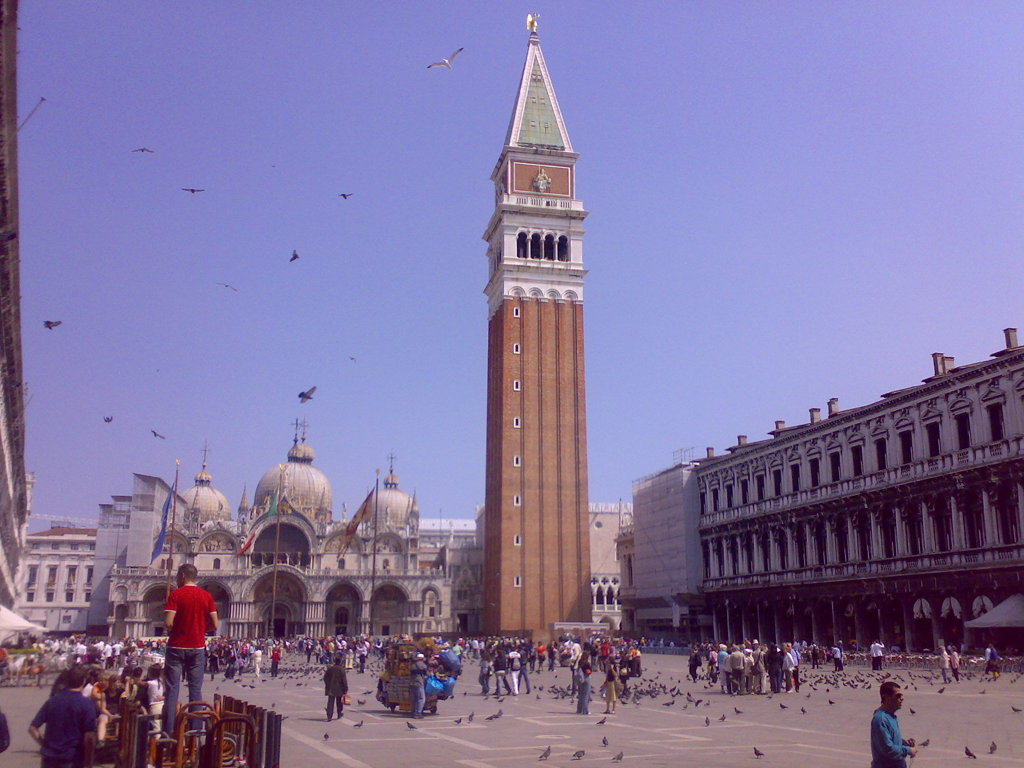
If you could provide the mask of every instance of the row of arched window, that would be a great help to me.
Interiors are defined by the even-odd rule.
[[[614,587],[610,586],[606,588],[598,586],[593,595],[593,602],[594,606],[609,608],[619,608],[618,595]]]
[[[528,235],[524,232],[520,232],[517,237],[516,257],[524,259],[543,259],[552,261],[569,262],[569,239],[563,235],[556,238],[551,234],[544,236],[538,233]]]

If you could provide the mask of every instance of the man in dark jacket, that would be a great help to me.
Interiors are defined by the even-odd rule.
[[[342,654],[336,654],[333,660],[333,664],[325,671],[323,679],[325,686],[325,694],[327,698],[326,713],[328,722],[332,721],[336,706],[338,719],[343,718],[343,698],[348,692],[348,685],[346,672],[343,663],[343,658]]]

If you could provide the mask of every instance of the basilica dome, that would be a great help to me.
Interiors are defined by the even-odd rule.
[[[383,480],[383,486],[380,490],[377,501],[377,507],[380,525],[392,529],[403,529],[408,526],[418,527],[419,511],[416,499],[398,487],[399,479],[392,470]]]
[[[304,441],[295,440],[285,464],[272,467],[264,473],[257,486],[254,498],[254,507],[258,515],[268,511],[274,491],[280,488],[280,496],[294,511],[302,514],[312,521],[318,519],[329,519],[332,506],[332,489],[329,481],[324,473],[312,466],[315,456],[313,449]]]
[[[204,463],[202,470],[194,477],[195,485],[180,494],[186,505],[186,512],[196,515],[199,525],[209,522],[231,521],[231,510],[226,496],[218,490],[212,487],[212,476],[206,469]]]

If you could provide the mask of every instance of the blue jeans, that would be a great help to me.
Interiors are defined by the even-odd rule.
[[[425,691],[423,683],[411,685],[412,711],[413,717],[422,717],[423,710],[425,703]]]
[[[202,701],[202,686],[206,660],[206,648],[189,649],[168,648],[165,660],[165,676],[164,731],[173,736],[176,721],[179,693],[183,675],[187,683],[189,701]]]
[[[589,676],[578,683],[578,691],[577,714],[590,715],[591,686]]]

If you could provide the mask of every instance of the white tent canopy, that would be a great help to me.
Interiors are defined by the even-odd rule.
[[[989,611],[975,619],[965,622],[965,627],[969,629],[1000,628],[1024,628],[1024,594],[1018,593],[1009,597],[995,606]]]
[[[3,606],[0,606],[0,641],[5,641],[12,638],[21,633],[29,633],[41,635],[48,631],[45,627],[33,623],[24,618],[13,611]]]

